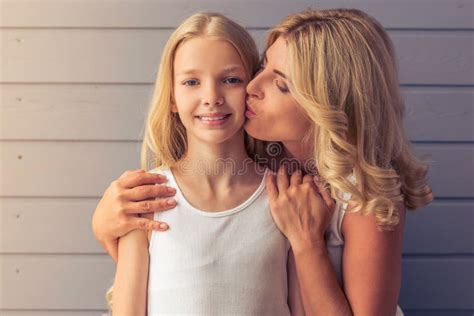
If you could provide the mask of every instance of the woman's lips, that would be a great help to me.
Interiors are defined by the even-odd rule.
[[[256,116],[256,114],[253,110],[253,108],[252,110],[248,104],[246,107],[245,115],[247,118],[251,118]]]

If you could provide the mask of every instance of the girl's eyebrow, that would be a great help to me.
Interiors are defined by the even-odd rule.
[[[245,72],[245,69],[240,65],[229,65],[231,66],[227,66],[220,72],[223,74],[230,73],[236,71],[241,71]],[[192,69],[186,69],[177,73],[176,75],[185,75],[194,74],[202,72],[202,70]]]

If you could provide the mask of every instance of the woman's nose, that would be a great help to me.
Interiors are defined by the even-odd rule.
[[[259,99],[263,97],[263,95],[261,87],[261,72],[259,72],[248,84],[246,88],[247,93],[249,97],[259,98],[257,99]]]

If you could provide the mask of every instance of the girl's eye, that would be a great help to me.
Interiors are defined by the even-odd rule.
[[[287,85],[285,84],[280,85],[278,82],[278,81],[277,79],[275,83],[277,87],[282,93],[288,93],[289,91],[289,89]]]
[[[193,86],[199,84],[198,80],[194,79],[191,79],[184,81],[182,84],[186,86]]]
[[[232,78],[228,78],[224,80],[224,83],[236,84],[237,83],[242,83],[242,80],[236,77],[230,77]]]

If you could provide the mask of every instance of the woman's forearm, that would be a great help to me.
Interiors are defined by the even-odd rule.
[[[336,273],[329,258],[325,243],[320,244],[308,243],[304,245],[300,244],[296,248],[293,248],[295,258],[297,274],[301,292],[302,300],[306,315],[332,315],[343,316],[348,315],[352,316],[350,305],[344,293],[339,284]]]

